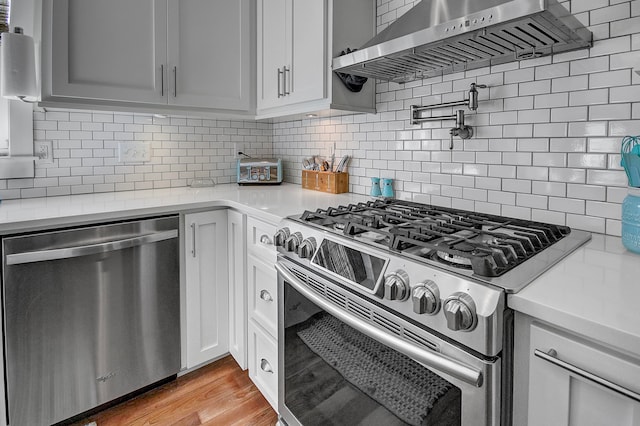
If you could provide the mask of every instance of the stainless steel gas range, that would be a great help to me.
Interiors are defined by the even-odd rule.
[[[591,234],[560,226],[396,200],[378,200],[309,212],[284,220],[274,238],[278,247],[279,315],[279,414],[286,425],[403,425],[407,424],[468,425],[510,425],[513,319],[506,305],[506,293],[517,292],[558,261],[589,240]]]

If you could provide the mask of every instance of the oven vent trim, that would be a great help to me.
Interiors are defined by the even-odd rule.
[[[309,287],[323,298],[375,326],[383,329],[403,339],[428,349],[432,351],[439,352],[439,346],[435,343],[423,337],[417,333],[407,328],[401,324],[383,316],[375,310],[367,307],[356,300],[330,287],[326,284],[313,278],[303,271],[291,265],[287,265],[287,268],[303,283]]]

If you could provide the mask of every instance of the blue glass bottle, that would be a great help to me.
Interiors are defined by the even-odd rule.
[[[372,177],[371,180],[372,183],[371,188],[370,194],[371,196],[376,198],[381,196],[382,194],[380,184],[380,178],[378,177]]]
[[[640,188],[629,188],[628,194],[625,198],[622,204],[622,243],[630,251],[640,254]]]
[[[382,181],[382,196],[386,198],[393,198],[394,194],[393,189],[393,179],[387,178],[383,178]]]

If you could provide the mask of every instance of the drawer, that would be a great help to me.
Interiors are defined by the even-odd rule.
[[[261,258],[268,261],[275,262],[277,256],[277,252],[273,242],[273,238],[276,231],[276,226],[248,216],[247,221],[247,253]]]
[[[277,273],[273,265],[269,264],[264,261],[253,256],[249,255],[247,257],[249,306],[249,316],[253,318],[258,323],[262,325],[265,329],[273,338],[277,338],[277,317],[278,313],[277,308]]]
[[[278,353],[276,341],[258,325],[251,319],[248,326],[248,334],[249,376],[263,395],[276,411],[278,410]]]
[[[529,381],[529,426],[546,425],[603,425],[630,426],[639,424],[640,416],[640,360],[594,342],[542,324],[534,323],[531,327],[531,338]]]

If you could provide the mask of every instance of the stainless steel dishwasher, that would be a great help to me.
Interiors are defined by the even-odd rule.
[[[176,374],[180,368],[180,346],[178,216],[172,216],[66,230],[8,237],[3,239],[3,275],[5,359],[9,423],[13,426],[47,425],[64,420]]]

